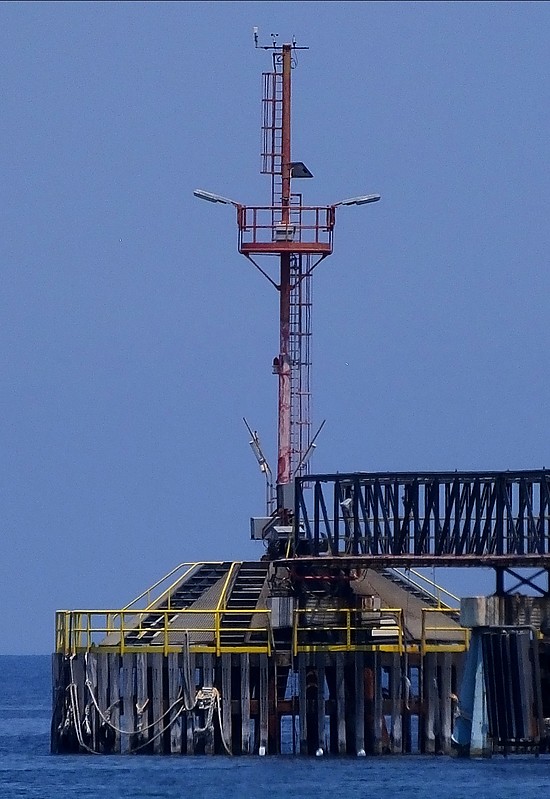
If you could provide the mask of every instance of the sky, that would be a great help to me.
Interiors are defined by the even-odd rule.
[[[350,196],[380,192],[381,203],[338,209],[334,254],[317,269],[314,281],[313,422],[326,421],[312,465],[314,472],[389,470],[520,469],[550,466],[548,422],[549,373],[550,131],[550,3],[295,2],[75,3],[4,3],[0,5],[0,262],[1,464],[0,654],[51,652],[56,608],[119,608],[181,561],[260,558],[264,547],[249,540],[249,517],[264,513],[264,488],[241,417],[247,417],[274,462],[277,386],[270,367],[278,348],[277,293],[238,253],[234,209],[195,200],[192,189],[203,188],[253,205],[269,202],[269,178],[259,175],[261,72],[270,70],[270,55],[253,47],[252,28],[307,46],[293,74],[293,159],[304,161],[316,177],[303,186],[307,203],[328,204]],[[438,570],[438,577],[461,596],[493,590],[484,572]]]

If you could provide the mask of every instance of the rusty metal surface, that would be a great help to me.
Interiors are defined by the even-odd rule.
[[[405,568],[415,566],[467,567],[506,568],[511,566],[533,568],[550,568],[550,555],[455,555],[451,554],[443,555],[428,554],[422,555],[407,554],[401,555],[354,555],[308,556],[278,559],[273,563],[277,567],[294,567],[298,565],[319,567],[320,563],[329,567],[352,568]]]

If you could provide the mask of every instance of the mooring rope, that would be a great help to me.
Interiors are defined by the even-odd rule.
[[[189,634],[186,630],[183,637],[182,658],[183,656],[182,681],[182,685],[185,709],[190,712],[195,708],[197,700],[195,691],[195,696],[193,699],[191,687],[196,685],[192,674],[190,644]]]
[[[110,705],[108,709],[104,712],[100,708],[99,704],[94,692],[92,683],[88,676],[87,669],[87,657],[86,659],[86,679],[85,683],[91,697],[93,703],[100,717],[110,728],[119,733],[129,735],[146,732],[161,723],[166,716],[183,700],[181,688],[177,698],[163,714],[156,720],[152,722],[145,727],[133,731],[125,730],[113,724],[110,719],[110,709],[120,702],[120,699]],[[141,708],[136,704],[136,708],[138,715],[142,714],[149,701],[148,698]]]
[[[154,735],[146,740],[144,743],[132,748],[129,750],[133,753],[137,752],[147,747],[152,743],[158,738],[162,736],[166,731],[168,731],[178,718],[181,716],[185,709],[186,708],[182,705],[178,710],[174,716],[164,728],[159,731]],[[166,713],[160,718],[162,719],[166,714]],[[150,726],[144,729],[149,729],[151,725]]]
[[[82,733],[82,723],[80,715],[80,711],[78,701],[78,689],[74,679],[73,659],[74,655],[70,656],[70,666],[71,682],[67,687],[70,703],[70,711],[73,717],[74,726],[79,746],[92,754],[100,754],[85,743]]]
[[[183,684],[176,699],[159,718],[143,727],[138,722],[138,730],[125,730],[111,722],[111,709],[119,703],[119,698],[104,711],[100,708],[93,684],[88,673],[88,660],[86,652],[85,661],[85,684],[95,708],[104,724],[117,733],[128,736],[142,735],[157,726],[178,707],[177,711],[165,726],[146,741],[138,746],[131,748],[131,752],[136,752],[147,747],[171,728],[184,712],[192,712],[201,702],[206,715],[204,726],[194,730],[195,735],[214,734],[214,714],[216,710],[219,725],[221,742],[228,755],[233,754],[225,738],[223,724],[220,692],[215,688],[203,688],[196,692],[193,700],[191,700],[191,680],[190,657],[184,657],[185,668],[182,677]],[[74,679],[73,655],[70,659],[71,683],[67,688],[70,700],[70,708],[79,745],[88,752],[95,754],[101,754],[85,743],[82,733],[82,723],[78,703],[77,686]],[[84,719],[88,733],[92,734],[89,718],[89,705],[87,705]],[[137,716],[142,716],[149,701],[148,698],[141,707],[136,703]],[[67,717],[66,722],[70,727],[70,722]]]
[[[205,723],[202,728],[196,728],[194,732],[198,735],[209,733],[213,734],[214,729],[213,720],[214,712],[216,709],[219,724],[220,736],[225,751],[231,756],[234,755],[227,744],[224,734],[221,707],[221,697],[219,691],[215,687],[207,688],[203,687],[197,694],[197,704],[202,702],[207,713]]]

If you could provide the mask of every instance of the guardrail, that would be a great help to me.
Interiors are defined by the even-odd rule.
[[[160,651],[165,654],[181,651],[182,643],[176,639],[185,633],[189,634],[191,651],[219,654],[234,652],[263,653],[272,654],[273,640],[269,609],[247,610],[215,609],[156,610],[147,609],[87,610],[57,611],[55,619],[55,652],[68,655],[90,651],[115,651],[121,654],[128,652]],[[241,615],[245,613],[253,620],[245,627],[230,627],[226,631],[221,623],[222,616]],[[239,635],[243,636],[243,642],[226,640]]]
[[[179,564],[133,599],[133,600],[121,609],[125,611],[132,609],[144,600],[148,608],[166,600],[168,609],[170,609],[170,600],[174,588],[196,569],[201,566],[217,566],[222,565],[223,561],[202,561],[198,562],[183,562]]]
[[[419,590],[433,598],[437,603],[439,607],[441,606],[452,609],[452,606],[441,597],[448,599],[455,603],[460,603],[460,598],[449,591],[442,586],[436,583],[434,579],[431,579],[413,568],[405,569],[392,568],[391,571],[397,574],[400,578]]]
[[[374,611],[346,608],[302,608],[294,611],[293,639],[293,651],[296,656],[300,652],[333,651],[373,651],[373,650],[404,653],[404,616],[402,608],[384,608]],[[303,616],[304,623],[300,624]]]
[[[470,630],[462,627],[456,624],[452,625],[435,623],[436,624],[429,624],[427,619],[435,614],[459,615],[460,611],[456,608],[440,607],[438,608],[422,608],[422,626],[420,650],[422,655],[431,652],[462,652],[468,650],[469,642]],[[460,639],[457,640],[451,636],[456,636]]]
[[[332,240],[335,218],[335,211],[333,206],[290,206],[288,220],[283,221],[281,206],[240,206],[237,210],[237,218],[239,230],[239,247],[241,251],[256,251],[254,247],[264,248],[268,251],[275,250],[282,245],[290,248],[303,246],[308,249],[330,252],[332,248]]]

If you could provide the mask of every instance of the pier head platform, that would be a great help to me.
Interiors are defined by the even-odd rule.
[[[265,539],[266,555],[258,561],[183,563],[122,609],[59,611],[56,616],[52,750],[58,752],[268,755],[274,754],[343,755],[450,752],[484,754],[494,751],[542,751],[547,746],[546,721],[550,715],[550,602],[548,598],[550,472],[534,472],[313,475],[295,481],[295,511],[288,524],[277,524],[277,515],[252,522],[253,537]],[[426,565],[488,567],[495,571],[494,596],[462,601],[418,570]]]

